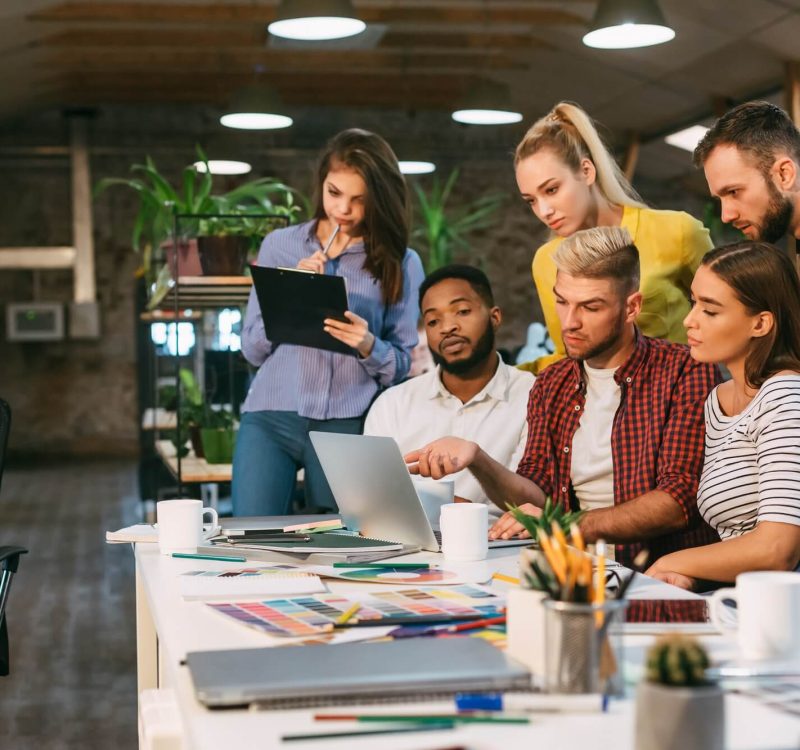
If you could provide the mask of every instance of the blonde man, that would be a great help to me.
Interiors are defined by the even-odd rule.
[[[628,565],[643,545],[651,550],[651,561],[672,551],[707,543],[715,536],[697,513],[696,493],[703,460],[703,402],[720,379],[716,367],[692,360],[687,346],[644,336],[634,324],[643,302],[639,287],[639,253],[625,228],[599,227],[575,233],[561,244],[554,255],[557,271],[553,292],[567,357],[545,369],[535,381],[528,404],[529,435],[523,457],[514,473],[495,461],[476,443],[452,437],[443,438],[405,456],[412,472],[437,478],[468,468],[491,498],[502,509],[509,502],[536,516],[547,495],[567,507],[586,510],[580,528],[589,542],[602,538],[614,543],[617,560]],[[491,538],[509,538],[524,531],[508,512],[491,528]]]

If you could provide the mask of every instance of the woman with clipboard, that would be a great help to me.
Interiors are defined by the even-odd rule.
[[[419,256],[408,247],[408,189],[392,149],[382,137],[356,128],[336,134],[321,155],[317,174],[315,218],[309,222],[272,232],[264,239],[256,264],[344,276],[348,292],[347,322],[326,319],[324,331],[353,349],[351,355],[303,346],[274,344],[267,339],[255,290],[250,293],[242,334],[242,352],[248,361],[259,368],[244,402],[233,465],[233,511],[236,516],[291,514],[297,469],[303,467],[306,504],[310,509],[336,511],[336,504],[308,436],[309,430],[360,434],[363,416],[379,388],[397,383],[408,374],[411,351],[417,343],[418,293],[424,274]]]

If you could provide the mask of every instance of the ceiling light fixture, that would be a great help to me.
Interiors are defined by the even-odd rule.
[[[293,124],[293,118],[279,113],[285,108],[278,95],[272,88],[265,85],[256,85],[244,89],[234,96],[229,111],[220,118],[221,125],[232,128],[250,130],[265,130],[286,128]]]
[[[434,172],[436,168],[435,164],[429,161],[413,160],[399,160],[399,167],[402,174],[409,175],[413,175],[426,174]]]
[[[706,133],[708,132],[709,128],[701,125],[694,125],[681,130],[666,136],[665,141],[672,146],[692,152]]]
[[[357,17],[351,0],[282,0],[277,11],[277,19],[268,25],[268,31],[273,35],[290,39],[309,41],[314,41],[344,38],[359,34],[366,28],[366,24]]]
[[[469,92],[463,103],[463,107],[451,113],[452,119],[459,123],[479,125],[492,125],[516,123],[522,120],[522,114],[512,107],[508,88],[495,82],[481,81]]]
[[[208,160],[208,170],[211,174],[222,175],[230,175],[247,174],[252,170],[252,166],[247,162],[232,160]],[[206,173],[206,162],[198,161],[193,165],[198,173]]]
[[[599,0],[590,30],[583,38],[583,43],[590,47],[605,49],[625,49],[651,46],[667,42],[675,38],[675,32],[668,24],[656,0]]]

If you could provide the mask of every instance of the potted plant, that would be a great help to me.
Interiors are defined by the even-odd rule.
[[[639,683],[636,700],[635,750],[723,750],[725,735],[724,695],[720,687],[706,678],[706,670],[709,665],[708,655],[701,645],[693,638],[676,634],[660,638],[650,650],[647,657],[645,678]]]
[[[421,241],[420,249],[427,273],[454,262],[454,249],[469,250],[470,246],[466,238],[469,233],[489,228],[495,221],[494,215],[504,200],[503,195],[498,193],[489,194],[454,209],[447,206],[459,176],[459,171],[455,168],[443,184],[436,175],[432,186],[427,193],[417,184],[413,183],[413,190],[416,196],[419,210],[415,215],[420,217],[422,223],[412,230],[412,238]]]
[[[208,160],[202,149],[197,146],[198,159],[206,164],[206,170],[200,173],[192,164],[184,169],[179,187],[174,187],[166,177],[160,173],[154,161],[148,156],[143,164],[134,164],[131,169],[135,176],[128,178],[107,178],[99,181],[95,189],[95,196],[112,186],[122,186],[135,191],[139,199],[139,209],[134,224],[131,240],[133,249],[142,255],[141,273],[145,278],[151,298],[149,307],[155,307],[166,294],[177,271],[178,261],[174,260],[179,253],[181,275],[200,275],[202,271],[194,239],[200,230],[200,219],[188,219],[181,223],[177,247],[172,247],[171,238],[175,214],[232,214],[242,216],[267,213],[287,217],[290,223],[301,220],[306,200],[300,195],[300,204],[296,200],[298,193],[275,178],[267,177],[249,181],[223,194],[213,195],[213,177],[208,166]],[[260,232],[262,228],[257,222],[243,221],[238,235],[248,236],[251,243],[263,239],[247,233]],[[166,245],[167,262],[160,267],[155,259],[156,251]]]

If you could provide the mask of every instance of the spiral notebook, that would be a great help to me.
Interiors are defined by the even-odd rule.
[[[182,597],[187,600],[217,601],[290,594],[308,594],[326,592],[326,587],[317,575],[300,571],[287,564],[267,567],[250,567],[232,570],[198,570],[190,571],[179,576],[179,586]]]

